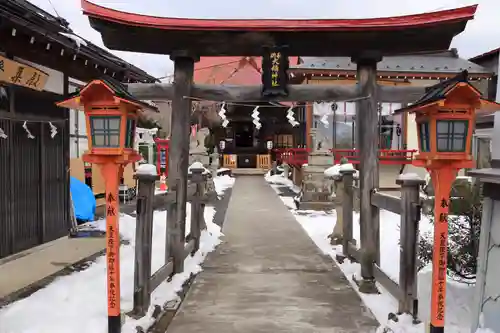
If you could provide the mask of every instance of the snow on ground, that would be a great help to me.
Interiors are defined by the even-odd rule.
[[[227,175],[223,175],[225,176],[218,176],[214,178],[215,189],[218,195],[221,196],[227,188],[233,187],[235,180],[236,179]]]
[[[412,318],[408,316],[400,316],[399,322],[388,321],[388,313],[397,313],[398,301],[390,295],[382,286],[378,285],[381,295],[375,295],[359,294],[364,302],[370,309],[379,322],[384,326],[390,327],[394,333],[425,333],[430,319],[431,278],[431,268],[429,265],[420,271],[418,277],[419,317],[423,324],[412,325]],[[320,249],[334,260],[339,247],[332,247],[327,237],[332,231],[336,221],[336,211],[324,212],[296,210],[292,197],[281,197],[282,201],[289,207],[296,219]],[[446,330],[455,333],[470,333],[470,307],[473,300],[474,286],[463,284],[449,279],[447,283],[446,308]],[[381,267],[386,274],[398,282],[399,272],[399,228],[400,216],[385,210],[381,210],[380,221]],[[357,287],[352,279],[353,275],[359,276],[360,265],[345,260],[343,264],[337,263],[357,291]],[[354,212],[353,236],[360,245],[359,214]],[[420,222],[420,234],[427,232],[432,232],[432,223],[424,216]]]
[[[164,190],[156,189],[155,190],[154,194],[157,195],[164,194],[168,192],[168,190]]]
[[[217,176],[213,178],[215,186],[216,191],[219,196],[223,196],[222,195],[226,189],[233,186],[236,179],[228,175],[223,175],[225,176]],[[168,190],[163,191],[159,189],[155,189],[155,195],[158,195],[163,194],[168,192]],[[192,166],[196,164],[192,164],[190,168],[194,168],[198,166]],[[204,170],[208,171],[207,169]]]
[[[289,187],[290,189],[296,193],[300,193],[300,189],[298,186],[294,185],[293,181],[289,179],[284,177],[280,174],[271,175],[269,171],[265,176],[266,181],[271,184],[277,185],[281,185]]]
[[[144,163],[145,164],[142,164],[137,167],[136,174],[141,175],[149,175],[156,176],[157,174],[157,170],[156,166],[152,164],[148,164]]]
[[[90,333],[107,333],[106,260],[104,256],[99,258],[85,270],[66,276],[59,277],[45,288],[38,291],[27,298],[18,301],[0,309],[0,333]],[[213,219],[215,212],[213,207],[205,206],[205,218],[208,230],[202,230],[200,249],[193,257],[189,256],[185,259],[185,272],[174,275],[171,282],[163,282],[151,295],[151,306],[146,317],[136,320],[126,316],[122,333],[135,333],[137,325],[145,328],[149,327],[153,321],[151,317],[155,304],[162,306],[165,302],[177,299],[177,292],[181,290],[184,282],[189,278],[192,273],[196,274],[202,270],[201,265],[208,253],[213,251],[220,242],[222,235],[220,227],[213,223]],[[133,306],[133,291],[135,248],[135,233],[136,219],[123,213],[120,217],[120,235],[131,244],[121,246],[120,252],[121,268],[121,306],[123,314],[129,312]],[[158,270],[164,263],[166,224],[166,211],[154,211],[152,273]],[[218,193],[222,194],[225,189],[232,186],[234,182],[222,177],[216,177],[214,180]],[[190,231],[190,206],[188,202],[186,224],[186,232]],[[97,221],[99,227],[105,231],[105,219]]]
[[[359,171],[355,169],[353,165],[351,163],[348,163],[344,164],[336,164],[328,168],[324,171],[324,176],[332,178],[336,178],[341,176],[341,171],[354,170],[354,174],[353,177],[355,178],[359,178]]]
[[[207,174],[211,172],[206,168],[204,166],[201,162],[195,162],[189,166],[188,169],[188,173],[191,174],[193,169],[203,169],[202,174]]]

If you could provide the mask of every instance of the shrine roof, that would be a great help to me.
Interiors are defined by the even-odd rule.
[[[234,85],[259,85],[262,81],[261,73],[262,59],[261,57],[201,57],[199,62],[195,63],[194,76],[194,82],[201,84]],[[298,57],[290,57],[289,62],[294,65],[298,63]]]
[[[469,61],[474,62],[481,62],[490,58],[497,57],[499,56],[500,52],[500,48],[497,48],[481,54],[473,57],[469,59]]]
[[[67,104],[74,102],[75,98],[80,97],[82,91],[83,91],[88,87],[97,83],[101,83],[111,90],[115,96],[125,101],[136,105],[148,111],[159,112],[157,107],[149,104],[143,101],[137,99],[129,93],[126,86],[118,81],[111,78],[102,78],[100,79],[91,81],[79,90],[75,92],[70,94],[66,99],[58,103],[59,105],[64,107],[66,103]]]
[[[473,19],[477,6],[472,6],[421,14],[382,18],[358,19],[201,19],[157,17],[124,12],[97,5],[87,0],[82,0],[83,13],[89,16],[91,25],[101,33],[105,45],[109,48],[119,50],[161,54],[190,53],[197,56],[262,56],[262,47],[268,45],[288,45],[289,56],[355,56],[366,50],[377,51],[383,55],[400,54],[448,49],[453,37],[463,31],[468,20]]]
[[[95,78],[106,76],[113,77],[124,82],[143,82],[148,83],[157,81],[154,77],[103,48],[96,45],[76,34],[71,28],[69,23],[64,18],[50,14],[26,0],[3,0],[0,6],[0,19],[2,27],[0,31],[0,39],[7,41],[2,46],[2,52],[13,54],[20,58],[67,74],[72,78],[86,82]],[[33,43],[26,43],[26,39],[37,41]],[[16,34],[12,34],[13,28]]]
[[[414,103],[407,107],[396,110],[395,113],[405,112],[403,111],[412,112],[417,111],[423,107],[446,99],[447,95],[458,85],[463,83],[467,84],[470,89],[472,89],[479,98],[481,104],[481,108],[487,111],[495,111],[500,110],[500,104],[483,98],[481,92],[477,89],[469,82],[468,71],[465,70],[453,77],[436,84],[425,89],[426,93],[418,100]]]
[[[436,52],[416,54],[389,56],[384,57],[377,65],[377,70],[380,75],[395,73],[411,75],[419,74],[449,74],[453,76],[466,69],[471,77],[488,77],[494,74],[486,68],[476,64],[471,61],[459,57],[455,49],[451,50]],[[301,57],[302,63],[296,66],[291,66],[290,71],[300,73],[343,72],[356,71],[356,64],[348,57]]]

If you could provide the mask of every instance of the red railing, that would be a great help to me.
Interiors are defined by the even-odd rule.
[[[287,164],[300,167],[301,166],[308,163],[308,157],[310,149],[304,148],[278,148],[273,149],[278,163],[282,163],[286,162]],[[413,157],[417,150],[407,150],[385,149],[381,149],[379,152],[379,158],[380,164],[392,165],[411,164]],[[346,157],[351,164],[359,164],[359,157],[356,149],[331,149],[330,151],[334,157],[334,163],[337,165],[342,157]]]
[[[272,150],[276,153],[276,160],[280,163],[286,163],[290,165],[299,167],[303,165],[308,163],[308,157],[310,149],[304,148],[277,148]]]
[[[384,149],[380,149],[379,152],[379,160],[380,164],[397,164],[412,164],[413,157],[417,150],[406,150]],[[342,157],[346,157],[350,163],[355,164],[359,164],[359,157],[355,149],[330,149],[334,156],[334,161],[337,165]]]

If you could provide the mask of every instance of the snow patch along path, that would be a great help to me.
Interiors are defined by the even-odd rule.
[[[411,317],[407,315],[400,316],[398,324],[388,320],[388,314],[397,312],[398,302],[390,293],[377,283],[381,295],[371,295],[360,293],[362,299],[382,325],[377,333],[382,333],[384,328],[388,327],[395,333],[425,333],[430,319],[431,273],[431,266],[423,268],[418,274],[419,319],[423,322],[413,326]],[[339,248],[331,246],[327,237],[331,233],[336,222],[336,211],[326,212],[296,210],[294,205],[293,198],[280,196],[285,205],[288,206],[295,218],[323,253],[330,256],[334,261]],[[446,307],[446,330],[455,333],[470,333],[470,309],[474,293],[474,286],[461,283],[449,279],[447,283]],[[381,226],[380,238],[381,250],[381,269],[397,282],[399,278],[399,234],[400,216],[382,209],[380,213]],[[356,290],[357,286],[352,279],[353,275],[359,276],[360,268],[359,264],[352,263],[347,260],[342,264],[337,263]],[[358,244],[360,243],[359,214],[354,212],[353,234]],[[420,222],[420,234],[433,231],[432,223],[424,216]],[[276,189],[276,184],[289,184],[290,180],[280,176],[272,176],[271,186]]]
[[[0,333],[107,333],[106,260],[104,256],[99,258],[86,270],[58,278],[49,285],[28,297],[0,309]],[[167,302],[178,298],[177,292],[182,291],[182,286],[192,273],[196,274],[202,270],[201,264],[208,253],[213,251],[220,242],[223,235],[219,226],[213,223],[214,207],[206,206],[204,215],[208,229],[202,231],[200,249],[193,257],[189,256],[185,259],[185,272],[174,275],[170,282],[163,282],[151,295],[151,306],[146,316],[138,320],[126,316],[122,333],[135,333],[137,325],[147,329],[153,322],[152,313],[155,305],[162,305]],[[129,312],[133,306],[133,294],[136,218],[121,213],[120,220],[120,236],[131,243],[120,247],[121,273],[121,305],[123,314]],[[153,218],[153,241],[152,274],[164,264],[164,254],[166,227],[166,211],[155,211]],[[219,195],[234,184],[234,178],[226,176],[213,178]],[[186,231],[190,230],[190,205],[188,202],[186,224]],[[104,231],[105,220],[96,221]]]

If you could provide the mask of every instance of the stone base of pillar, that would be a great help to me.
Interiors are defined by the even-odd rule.
[[[209,163],[209,156],[206,151],[190,151],[189,158],[189,165],[193,164],[195,162],[199,162],[203,164],[203,166],[208,167]]]
[[[358,286],[359,290],[361,293],[370,294],[381,294],[376,286],[376,283],[374,279],[369,280],[367,279],[356,280],[353,276],[353,279]]]
[[[332,200],[332,189],[333,181],[324,176],[324,171],[333,165],[333,157],[328,151],[317,151],[311,153],[309,156],[308,164],[303,166],[302,171],[303,178],[301,186],[302,196],[300,203],[300,209],[309,210],[330,210],[335,208],[335,204]]]
[[[211,173],[213,177],[216,177],[217,175],[217,171],[220,167],[219,160],[219,155],[218,153],[214,153],[209,155],[208,156],[208,163],[206,167]]]

